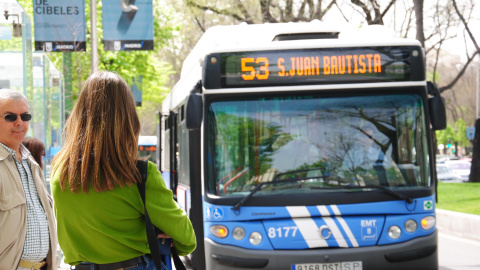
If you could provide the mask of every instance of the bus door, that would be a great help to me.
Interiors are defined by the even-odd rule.
[[[197,248],[191,256],[190,262],[195,269],[204,269],[204,249],[202,244],[203,240],[203,223],[202,198],[200,177],[200,129],[187,128],[187,124],[185,112],[187,106],[181,105],[178,109],[171,111],[169,115],[164,117],[164,124],[165,126],[163,134],[164,146],[162,157],[166,160],[162,161],[163,176],[170,189],[174,192],[174,197],[182,209],[184,209],[191,220],[195,230],[198,244]]]

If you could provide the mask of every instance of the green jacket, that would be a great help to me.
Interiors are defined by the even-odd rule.
[[[69,186],[62,192],[59,181],[59,169],[52,178],[51,188],[54,200],[54,206],[57,223],[57,231],[59,244],[64,253],[64,261],[72,266],[83,262],[91,262],[101,264],[110,263],[127,260],[150,252],[146,235],[144,220],[144,207],[137,186],[116,187],[113,191],[96,192],[92,187],[87,194],[80,190],[75,194],[70,191]],[[148,176],[146,184],[146,202],[148,211],[153,224],[174,239],[175,248],[180,255],[186,255],[192,252],[196,246],[196,239],[192,224],[185,213],[173,199],[172,191],[167,189],[159,171],[154,163],[148,162]]]

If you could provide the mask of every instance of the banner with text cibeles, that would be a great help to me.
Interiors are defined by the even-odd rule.
[[[152,0],[102,0],[102,7],[103,35],[104,50],[109,51],[149,50],[153,50],[153,40],[154,36],[153,21],[153,7]]]
[[[86,48],[86,29],[85,4],[85,0],[33,0],[34,16],[35,50],[46,51],[84,51]]]

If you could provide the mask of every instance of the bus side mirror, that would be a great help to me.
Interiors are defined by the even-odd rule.
[[[186,125],[187,129],[192,130],[199,129],[201,125],[203,116],[203,102],[202,95],[198,93],[191,93],[186,103]]]
[[[428,94],[432,95],[432,97],[428,99],[429,111],[431,123],[433,130],[441,130],[445,129],[447,125],[446,112],[444,100],[440,93],[440,92],[436,85],[431,82],[427,82],[427,86]]]

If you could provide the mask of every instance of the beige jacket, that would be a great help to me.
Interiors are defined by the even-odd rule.
[[[27,213],[26,206],[26,199],[20,175],[12,156],[4,148],[0,146],[0,244],[0,270],[9,270],[16,269],[22,255],[26,233],[26,217]],[[47,256],[48,270],[57,269],[58,265],[57,260],[57,244],[56,229],[51,197],[48,193],[44,177],[41,169],[34,159],[30,156],[28,160],[39,197],[47,216],[50,234],[50,249]]]

